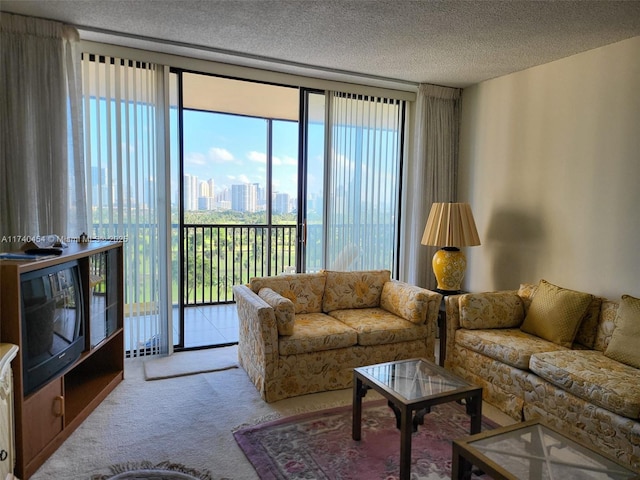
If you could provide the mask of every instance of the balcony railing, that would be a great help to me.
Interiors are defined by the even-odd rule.
[[[232,285],[248,283],[251,277],[278,275],[290,267],[295,268],[300,253],[296,225],[291,225],[185,224],[183,228],[184,242],[182,277],[178,277],[179,269],[174,267],[173,292],[177,296],[179,283],[183,286],[184,305],[191,306],[233,302]],[[369,269],[390,268],[393,263],[394,230],[390,225],[336,225],[329,234],[336,251],[329,252],[329,257],[335,259],[343,257],[341,249],[355,248],[358,253],[348,266],[352,269]],[[128,228],[121,233],[118,229],[94,226],[93,235],[98,236],[113,236],[115,232],[127,238],[125,251],[129,265],[127,280],[136,284],[138,288],[129,288],[124,292],[127,305],[139,307],[156,300],[150,289],[154,273],[151,257],[140,257],[139,251],[151,250],[147,243],[158,234],[154,226],[142,225]],[[305,272],[315,272],[323,268],[323,224],[310,224],[306,230],[305,259]],[[172,256],[177,260],[179,224],[173,224]],[[343,245],[340,239],[358,238],[367,240],[357,244]],[[329,262],[328,269],[339,268],[336,264]],[[340,267],[347,267],[341,262]]]
[[[299,253],[296,225],[219,225],[189,224],[184,226],[183,291],[185,306],[202,305],[233,302],[232,286],[238,284],[247,284],[252,277],[276,275],[286,271],[288,267],[295,268]],[[338,225],[332,232],[337,251],[331,253],[331,259],[343,258],[339,268],[371,269],[390,268],[393,264],[394,229],[388,225],[368,225],[364,226]],[[307,225],[305,255],[306,272],[318,271],[322,266],[322,225]],[[343,238],[364,238],[368,247],[352,244],[344,245],[338,240]],[[355,250],[357,254],[349,253],[347,261],[341,251]],[[338,267],[329,264],[329,269]]]
[[[251,277],[274,275],[281,273],[288,267],[296,267],[297,244],[296,225],[211,225],[189,224],[184,226],[183,287],[185,305],[196,305],[233,302],[232,285],[247,283]]]

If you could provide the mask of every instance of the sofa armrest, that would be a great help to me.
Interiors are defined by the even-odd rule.
[[[235,285],[233,290],[237,306],[239,325],[239,343],[238,347],[240,360],[244,365],[246,370],[250,368],[261,381],[274,375],[277,367],[278,355],[278,333],[275,312],[273,308],[249,288],[244,285]],[[261,385],[258,389],[262,391]]]
[[[439,294],[426,289],[395,280],[391,280],[384,283],[380,299],[380,307],[402,318],[418,325],[437,321],[437,314],[442,296]]]
[[[457,330],[461,328],[460,324],[459,299],[462,295],[450,295],[445,297],[445,314],[446,344],[446,354],[444,361],[444,367],[450,371],[452,368],[452,360],[451,360],[455,344],[455,334]]]

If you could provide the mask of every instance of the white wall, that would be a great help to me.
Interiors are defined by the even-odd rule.
[[[513,74],[484,82],[464,90],[462,104],[459,192],[460,200],[471,203],[483,246],[467,248],[468,266],[464,287],[471,291],[480,291],[517,288],[521,282],[535,283],[542,278],[562,286],[616,299],[625,292],[640,298],[640,36]]]

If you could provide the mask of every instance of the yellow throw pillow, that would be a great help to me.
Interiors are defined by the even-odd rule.
[[[612,359],[630,366],[640,369],[640,299],[627,295],[623,295],[618,310],[616,321],[616,326],[604,355]]]
[[[323,312],[328,313],[335,310],[357,308],[374,308],[380,306],[381,293],[385,283],[390,281],[390,270],[372,270],[368,271],[338,272],[339,271],[324,271],[326,275],[326,283],[323,301]]]
[[[570,349],[581,321],[592,300],[593,295],[563,288],[552,284],[542,279],[539,284],[523,323],[520,328],[523,332],[531,334]]]

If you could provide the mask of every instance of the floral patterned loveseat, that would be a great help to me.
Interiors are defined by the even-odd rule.
[[[310,393],[351,387],[354,367],[408,358],[421,357],[434,360],[435,328],[441,298],[440,294],[391,279],[389,270],[347,272],[323,271],[318,273],[290,274],[268,277],[253,278],[248,285],[237,285],[233,287],[239,318],[239,362],[256,386],[262,397],[267,402]]]
[[[581,308],[569,308],[552,302],[554,289],[558,295],[580,293],[566,290],[541,280],[538,285],[524,284],[517,290],[448,296],[446,300],[447,343],[445,367],[483,388],[483,398],[517,420],[540,418],[640,471],[640,300],[624,294],[619,302],[588,295]],[[579,320],[556,337],[544,331],[536,332],[530,321],[531,313],[542,313],[550,324],[561,325],[565,317],[575,317]]]

